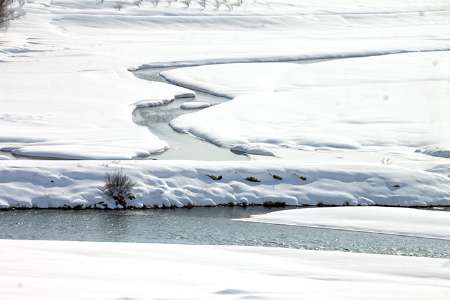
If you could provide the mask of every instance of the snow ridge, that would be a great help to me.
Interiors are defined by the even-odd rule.
[[[2,208],[118,208],[116,202],[105,196],[101,190],[106,173],[117,170],[121,170],[137,183],[134,192],[136,199],[129,201],[129,206],[140,208],[151,207],[182,207],[228,205],[286,205],[290,206],[343,205],[427,206],[450,206],[450,178],[438,174],[395,167],[364,164],[345,165],[317,164],[307,164],[297,161],[204,162],[174,161],[24,161],[5,160],[0,166],[0,202]]]

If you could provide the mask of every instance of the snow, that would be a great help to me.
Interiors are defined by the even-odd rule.
[[[180,108],[183,109],[187,110],[194,109],[199,109],[206,108],[210,106],[211,106],[211,104],[206,102],[196,101],[193,101],[189,102],[185,102],[180,105]]]
[[[298,205],[383,205],[404,206],[449,205],[448,159],[445,155],[449,129],[448,95],[450,34],[448,0],[435,0],[424,3],[397,0],[361,1],[356,5],[350,0],[316,1],[277,0],[269,1],[246,1],[242,7],[214,9],[210,4],[204,9],[195,4],[185,9],[183,4],[162,2],[156,7],[145,1],[140,7],[130,2],[105,1],[101,4],[88,0],[36,1],[25,4],[26,15],[12,22],[8,30],[0,32],[0,149],[13,153],[6,157],[109,160],[93,162],[46,162],[3,160],[1,164],[0,199],[2,207],[116,207],[114,202],[105,198],[99,189],[106,172],[123,167],[138,183],[133,206],[197,206],[228,204],[262,204],[267,201]],[[175,99],[196,95],[192,90],[201,90],[226,96],[233,100],[180,116],[170,123],[173,128],[249,156],[258,161],[221,163],[185,162],[108,162],[114,160],[142,158],[168,149],[171,145],[145,127],[133,123],[132,113],[137,107],[167,104]],[[166,83],[138,79],[129,70],[157,67],[181,67],[161,74],[166,78],[190,89]],[[341,58],[305,64],[296,64],[291,61],[308,58],[320,59]],[[210,173],[224,176],[219,183],[206,177]],[[253,176],[262,182],[251,182],[245,179]],[[273,179],[274,172],[284,180]]]
[[[416,1],[392,0],[338,0],[326,1],[302,0],[245,1],[241,7],[215,9],[210,0],[204,9],[194,0],[188,9],[182,2],[153,4],[146,0],[139,6],[133,1],[39,0],[26,2],[25,16],[11,22],[9,29],[0,33],[0,149],[11,154],[0,156],[0,209],[25,208],[119,208],[102,190],[106,173],[121,170],[137,183],[128,206],[139,208],[270,204],[296,206],[334,205],[341,206],[450,206],[450,166],[448,162],[449,96],[450,7],[448,0]],[[0,240],[0,294],[9,299],[109,299],[174,298],[214,299],[219,298],[312,299],[362,299],[425,299],[442,299],[450,294],[448,260],[262,248]],[[224,96],[233,100],[179,117],[171,122],[172,127],[255,159],[247,162],[219,162],[130,160],[167,150],[171,145],[131,119],[134,109],[168,104],[178,98],[194,98],[196,90]],[[389,208],[346,207],[341,219],[327,208],[302,210],[313,225],[448,238],[448,221],[441,213]],[[138,79],[130,71],[151,67],[176,67],[161,74],[171,84]],[[294,64],[295,59],[337,59],[305,64]],[[12,157],[52,158],[65,160],[16,160]],[[199,102],[192,102],[183,108],[199,108]],[[365,212],[358,215],[349,212],[355,209]]]
[[[261,94],[252,94],[235,98],[231,101],[195,113],[183,115],[170,122],[171,126],[178,131],[188,132],[221,146],[229,147],[234,144],[248,144],[257,143],[297,149],[307,146],[318,148],[360,149],[364,147],[388,146],[411,147],[411,153],[418,147],[442,142],[448,139],[447,130],[439,130],[440,123],[450,122],[450,110],[446,110],[448,99],[448,83],[424,83],[416,82],[412,84],[386,84],[375,89],[362,85],[351,87],[330,87],[310,88],[292,92],[284,92]],[[444,109],[440,116],[432,112],[440,107]],[[435,96],[430,99],[429,94]]]
[[[3,86],[0,95],[2,106],[2,112],[0,116],[0,147],[7,148],[16,155],[74,159],[128,159],[164,150],[169,146],[146,129],[133,123],[131,114],[134,108],[133,99],[144,98],[149,95],[163,99],[172,99],[178,94],[185,93],[185,89],[161,83],[139,80],[125,70],[115,72],[113,67],[99,72],[79,71],[87,66],[71,65],[67,62],[63,64],[64,72],[58,72],[60,62],[52,62],[52,58],[43,58],[44,61],[28,62],[18,62],[2,64],[2,71],[0,75]]]
[[[321,228],[382,233],[442,239],[450,240],[450,213],[445,211],[438,211],[404,208],[382,207],[330,207],[316,209],[312,208],[298,209],[279,211],[261,215],[254,215],[242,221],[246,221],[312,227]]]
[[[128,202],[130,206],[139,208],[148,207],[182,207],[228,205],[257,205],[282,203],[289,206],[318,205],[349,205],[424,206],[450,206],[450,178],[442,174],[396,167],[367,164],[309,164],[299,161],[280,161],[276,160],[236,162],[164,161],[55,161],[5,160],[0,165],[0,198],[3,208],[118,208],[114,200],[109,198],[101,191],[106,174],[120,170],[129,176],[137,184],[133,192],[136,198]],[[210,177],[221,178],[216,180]]]
[[[180,93],[176,95],[172,98],[162,99],[147,99],[138,101],[132,104],[137,108],[141,108],[154,107],[166,105],[172,102],[176,99],[185,98],[194,98],[196,93],[192,92],[187,92],[185,93]],[[195,103],[203,104],[200,102],[186,102],[182,104],[186,104],[191,103],[197,104]],[[211,105],[204,106],[204,103],[202,107],[207,107]],[[153,82],[152,80],[152,83],[159,83],[157,82]]]
[[[396,299],[445,299],[450,292],[449,284],[450,276],[448,271],[449,261],[445,259],[394,256],[336,252],[254,247],[170,245],[156,244],[110,243],[52,241],[22,241],[0,240],[2,272],[0,276],[0,293],[14,300],[31,299],[180,299],[251,299],[255,298],[270,299],[350,299],[392,299],[394,294]]]
[[[402,161],[414,162],[428,160],[412,152],[427,154],[437,158],[447,158],[446,145],[450,138],[450,106],[448,102],[450,73],[450,62],[448,52],[399,54],[325,61],[307,64],[285,63],[249,63],[188,67],[171,70],[162,73],[165,78],[182,86],[232,98],[229,102],[190,114],[181,115],[169,124],[177,131],[186,132],[221,146],[230,148],[242,144],[249,148],[257,147],[281,158],[310,159],[318,152],[329,154],[327,159],[336,161],[336,156],[342,157],[349,150],[359,163],[371,160],[371,153],[378,153],[378,162],[387,157],[400,156]],[[309,158],[305,152],[313,152]]]
[[[223,6],[217,11],[209,0],[205,9],[193,2],[189,9],[180,3],[172,3],[170,8],[164,0],[156,7],[144,1],[139,7],[130,1],[119,2],[106,0],[99,4],[90,0],[76,1],[70,0],[56,1],[38,0],[25,4],[26,15],[10,24],[8,31],[0,33],[0,59],[1,63],[0,82],[0,101],[2,109],[0,120],[0,147],[13,148],[17,155],[74,159],[82,158],[97,159],[107,158],[128,159],[161,151],[170,146],[144,128],[132,123],[131,114],[135,103],[147,99],[162,103],[193,92],[174,86],[137,79],[127,70],[146,65],[182,65],[239,61],[283,61],[301,58],[347,57],[450,49],[448,18],[448,1],[437,0],[418,3],[399,1],[364,1],[356,7],[351,1],[340,0],[323,2],[286,0],[262,1],[246,1],[242,7],[234,7],[232,11]]]
[[[276,92],[301,89],[314,86],[350,86],[371,83],[413,83],[419,81],[448,81],[450,76],[450,59],[447,51],[441,52],[413,53],[333,60],[324,61],[313,63],[246,63],[210,65],[174,69],[160,73],[163,77],[182,86],[232,98],[250,93]],[[398,69],[392,69],[393,65],[402,66]]]
[[[134,104],[136,108],[140,108],[153,107],[165,105],[170,103],[174,101],[175,99],[176,98],[172,98],[168,99],[164,99],[150,100],[152,99],[141,100],[137,102],[134,103]]]
[[[434,145],[426,146],[416,150],[416,152],[427,154],[433,156],[439,157],[450,158],[450,144],[445,145],[443,144],[441,145]]]
[[[239,144],[240,145],[235,145],[230,148],[230,151],[240,154],[249,154],[265,156],[275,156],[275,153],[264,147],[265,146],[261,147],[257,145],[253,145]]]
[[[416,147],[448,141],[450,128],[450,107],[448,103],[448,82],[450,78],[450,60],[447,52],[402,54],[331,61],[309,64],[275,63],[214,65],[176,69],[162,73],[165,77],[194,89],[207,90],[215,94],[236,98],[229,102],[200,112],[181,116],[171,122],[171,126],[180,131],[185,131],[223,146],[239,143],[264,143],[296,148],[304,146],[356,149],[365,146],[383,146],[388,145]],[[390,70],[394,64],[402,67],[400,71]]]
[[[427,171],[436,173],[441,174],[450,178],[450,163],[446,163],[448,164],[441,164],[437,165],[432,168],[427,170]]]

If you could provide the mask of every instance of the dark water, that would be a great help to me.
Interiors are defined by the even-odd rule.
[[[0,212],[0,239],[74,240],[87,241],[133,242],[223,245],[238,245],[267,246],[306,249],[351,251],[356,252],[437,257],[450,257],[450,241],[368,233],[278,225],[241,222],[231,220],[237,218],[245,218],[252,214],[267,213],[276,210],[262,207],[217,207],[209,208],[154,210],[99,211],[95,210],[20,210]]]

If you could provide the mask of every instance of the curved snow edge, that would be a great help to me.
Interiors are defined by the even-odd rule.
[[[388,234],[395,235],[450,240],[450,213],[445,211],[428,210],[392,207],[329,207],[317,209],[312,208],[287,210],[258,215],[253,215],[246,219],[236,219],[240,221],[253,222],[316,228]]]
[[[414,53],[421,52],[450,51],[450,48],[446,47],[434,47],[421,49],[410,48],[404,49],[394,48],[383,50],[359,51],[361,50],[348,51],[340,53],[331,52],[319,54],[310,54],[269,56],[249,57],[225,58],[216,58],[206,59],[188,60],[157,62],[148,63],[135,66],[128,67],[128,71],[132,72],[158,68],[192,67],[197,66],[212,65],[238,63],[279,62],[293,62],[298,61],[321,60],[344,58],[350,58],[374,56],[379,56],[391,54]]]

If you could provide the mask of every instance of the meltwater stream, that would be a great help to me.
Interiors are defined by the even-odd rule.
[[[370,233],[301,227],[233,221],[237,218],[246,218],[253,214],[267,213],[278,209],[259,207],[216,207],[212,208],[142,210],[54,210],[50,209],[38,210],[20,210],[0,211],[0,239],[74,240],[79,241],[141,242],[187,244],[269,246],[304,249],[345,251],[386,254],[438,257],[450,258],[450,241]]]
[[[183,102],[194,101],[206,102],[215,105],[229,100],[229,99],[215,96],[205,93],[196,91],[196,98],[184,98],[176,99],[172,102],[166,105],[144,108],[138,108],[133,113],[133,119],[135,123],[148,127],[151,132],[159,137],[170,145],[170,149],[160,154],[151,155],[150,158],[168,160],[213,160],[217,161],[246,160],[246,156],[234,154],[228,149],[219,147],[190,135],[176,132],[169,126],[169,122],[179,116],[185,113],[192,113],[200,109],[184,110],[179,107]],[[160,72],[173,68],[153,68],[133,72],[139,78],[153,81],[166,82],[159,74]]]
[[[219,147],[190,135],[176,132],[168,125],[170,121],[183,114],[198,111],[198,109],[188,110],[181,109],[180,106],[183,102],[194,101],[206,102],[213,105],[222,103],[231,99],[213,95],[200,91],[195,90],[196,98],[191,98],[177,99],[169,104],[155,107],[143,108],[136,109],[133,114],[133,119],[135,123],[148,127],[151,132],[155,134],[170,145],[170,149],[160,154],[151,155],[150,159],[200,160],[213,160],[217,161],[236,160],[247,160],[248,156],[233,153],[228,149]],[[170,65],[162,67],[157,65],[153,66],[148,65],[144,68],[133,71],[135,76],[145,80],[162,82],[172,84],[162,77],[160,73],[168,70],[193,66],[202,66],[194,62],[188,62],[184,64],[179,62],[178,64]],[[303,60],[291,60],[290,63],[303,64],[317,63],[326,59],[307,59]],[[277,62],[275,61],[268,61],[264,63]]]

